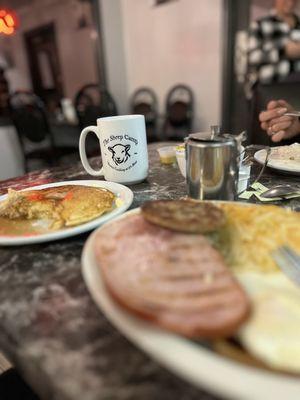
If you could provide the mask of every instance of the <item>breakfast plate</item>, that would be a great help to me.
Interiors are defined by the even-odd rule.
[[[23,235],[0,235],[0,245],[8,246],[17,245],[21,245],[39,243],[57,240],[80,234],[94,229],[98,227],[102,224],[112,219],[121,214],[129,208],[133,200],[133,194],[131,190],[125,186],[117,183],[97,180],[78,180],[74,181],[68,181],[51,183],[28,188],[23,191],[28,191],[46,189],[72,185],[79,186],[84,186],[109,190],[111,192],[115,195],[115,205],[113,209],[96,218],[82,224],[70,227],[65,227],[58,230],[35,234]],[[7,198],[7,194],[0,196],[0,204]]]
[[[111,297],[107,291],[100,269],[97,264],[94,252],[94,241],[97,234],[105,227],[101,227],[93,232],[85,244],[82,256],[82,271],[84,279],[92,297],[99,308],[116,328],[137,346],[177,375],[194,385],[208,390],[226,398],[235,399],[247,399],[264,400],[271,397],[275,400],[286,398],[290,400],[295,400],[299,398],[300,386],[299,378],[291,375],[276,373],[267,370],[251,367],[221,356],[204,346],[200,342],[192,341],[168,331],[163,330],[156,326],[129,313],[119,306]],[[139,213],[139,208],[125,213],[116,219],[121,219]]]
[[[300,150],[300,144],[296,143],[290,146],[284,146],[272,147],[267,166],[273,169],[283,172],[295,175],[300,175],[300,162],[299,158]],[[261,149],[254,154],[254,157],[257,162],[264,165],[266,157],[266,149]],[[287,154],[291,150],[293,155],[297,150],[297,159],[292,155]]]

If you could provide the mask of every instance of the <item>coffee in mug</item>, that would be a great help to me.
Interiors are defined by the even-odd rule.
[[[133,184],[141,182],[148,176],[148,158],[146,134],[145,119],[143,115],[126,115],[122,116],[105,117],[97,119],[97,126],[89,126],[83,129],[80,137],[79,148],[82,165],[88,173],[94,176],[104,176],[106,180],[119,183],[128,184]],[[91,132],[95,133],[99,139],[103,166],[100,170],[94,170],[89,163],[86,154],[85,142],[87,135]]]

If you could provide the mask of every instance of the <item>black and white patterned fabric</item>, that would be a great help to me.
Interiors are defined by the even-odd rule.
[[[289,25],[283,21],[273,12],[270,15],[256,21],[251,24],[249,33],[248,50],[248,68],[247,79],[250,91],[253,86],[258,82],[264,84],[282,80],[291,73],[296,72],[300,72],[300,60],[292,60],[288,59],[285,53],[285,46],[288,41],[300,41],[300,19],[295,15],[296,25],[292,30]]]

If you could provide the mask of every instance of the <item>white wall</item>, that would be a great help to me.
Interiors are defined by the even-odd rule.
[[[179,0],[153,8],[151,0],[101,0],[102,9],[106,9],[106,14],[102,16],[105,42],[112,35],[116,35],[115,30],[123,29],[123,36],[119,31],[118,36],[123,41],[124,51],[119,54],[120,65],[124,62],[126,66],[123,72],[122,77],[128,98],[137,87],[148,85],[155,90],[159,97],[161,112],[163,112],[166,93],[171,86],[178,83],[185,83],[191,86],[195,94],[195,110],[196,116],[194,130],[208,129],[210,125],[219,123],[221,119],[221,112],[222,36],[223,32],[222,19],[222,0]],[[121,17],[122,23],[117,24],[111,19],[104,18],[108,15],[107,8],[121,5]],[[114,68],[109,68],[109,61],[107,71],[110,83],[119,78],[118,73]],[[114,96],[118,95],[116,88],[109,87]]]
[[[108,87],[113,96],[118,108],[118,112],[122,114],[128,113],[128,93],[127,68],[125,55],[123,18],[121,4],[121,0],[100,0],[99,6],[100,6],[103,40],[106,76]]]

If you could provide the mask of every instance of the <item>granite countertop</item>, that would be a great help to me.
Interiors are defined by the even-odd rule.
[[[25,379],[44,400],[102,400],[106,399],[129,400],[177,399],[192,400],[216,399],[217,398],[193,387],[164,369],[125,339],[106,319],[94,304],[81,277],[81,252],[88,235],[84,234],[64,240],[36,245],[0,248],[0,349],[14,363]],[[148,180],[141,184],[131,187],[134,193],[133,209],[149,199],[178,198],[186,194],[184,179],[176,166],[161,166],[156,151],[157,144],[151,144],[149,148],[150,169]],[[0,182],[0,194],[6,193],[9,187],[19,189],[49,182],[90,178],[79,164],[69,168],[58,168],[36,172],[12,180]],[[300,177],[274,175],[268,170],[261,181],[267,185],[282,182],[300,182]],[[284,203],[295,207],[300,205],[299,199]],[[99,163],[95,158],[91,163],[95,166]]]

